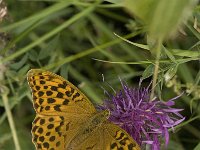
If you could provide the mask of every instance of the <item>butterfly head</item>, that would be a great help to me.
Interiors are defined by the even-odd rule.
[[[107,120],[108,120],[108,119],[110,115],[110,111],[109,110],[105,110],[103,111],[102,111],[96,114],[92,117],[92,124],[96,126],[101,124]]]
[[[108,119],[110,116],[110,112],[107,108],[106,110],[104,110],[102,114],[104,117],[104,118]]]

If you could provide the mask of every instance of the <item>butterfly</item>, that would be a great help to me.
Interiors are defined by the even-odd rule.
[[[28,82],[30,87],[32,91],[33,105],[36,112],[36,116],[32,124],[32,139],[35,146],[37,150],[140,150],[139,146],[127,132],[118,126],[112,123],[108,119],[110,114],[109,110],[105,110],[100,112],[97,111],[94,106],[91,102],[78,88],[68,81],[62,77],[51,72],[38,69],[33,69],[28,72],[27,77]]]

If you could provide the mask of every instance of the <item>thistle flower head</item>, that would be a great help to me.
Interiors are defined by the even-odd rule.
[[[172,128],[182,122],[185,118],[178,112],[183,109],[171,108],[175,104],[174,100],[178,98],[178,97],[171,99],[166,102],[164,102],[156,98],[150,101],[150,93],[149,88],[140,88],[138,89],[129,87],[124,83],[122,83],[122,89],[114,95],[109,95],[109,98],[105,100],[103,104],[97,107],[101,110],[108,109],[111,113],[109,120],[115,124],[119,126],[128,132],[139,145],[143,145],[147,144],[151,145],[151,150],[159,150],[161,145],[160,140],[162,136],[165,140],[165,145],[167,146],[169,139],[169,133],[167,129]]]

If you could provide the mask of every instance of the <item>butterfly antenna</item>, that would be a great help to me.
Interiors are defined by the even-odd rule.
[[[106,81],[105,80],[104,75],[102,73],[102,78],[103,82],[104,82],[112,89],[115,94],[116,94],[116,92],[112,86]],[[108,93],[103,87],[102,88]]]
[[[104,82],[112,89],[115,94],[116,94],[116,92],[112,86],[110,85],[111,84],[106,81]]]
[[[127,86],[127,82],[123,80],[122,80],[120,76],[118,76],[119,79],[122,86],[123,87]]]
[[[102,90],[103,88],[104,94],[108,95],[109,98],[110,96],[110,95],[106,89],[105,91],[105,88],[101,86],[100,87]]]
[[[110,96],[110,94],[108,92],[103,86],[99,85],[100,88],[103,89],[105,96],[106,94],[109,98]],[[102,81],[105,82],[105,78],[103,73],[102,76]]]
[[[105,79],[103,73],[102,76],[102,81],[105,82]]]

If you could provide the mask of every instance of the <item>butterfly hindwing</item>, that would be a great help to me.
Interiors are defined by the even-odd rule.
[[[113,124],[107,121],[106,122],[101,125],[102,126],[97,127],[95,131],[90,133],[90,134],[88,137],[81,141],[79,141],[76,139],[75,139],[71,142],[74,142],[74,148],[73,146],[68,148],[67,150],[70,150],[70,148],[74,150],[140,150],[140,148],[138,144],[130,137],[128,133],[116,125]],[[77,138],[81,139],[79,137],[83,135],[78,135],[80,136]]]
[[[140,148],[139,146],[133,138],[124,130],[118,126],[112,123],[108,122],[106,122],[106,123],[102,125],[102,127],[104,131],[105,139],[106,139],[105,142],[107,142],[106,146],[106,150],[140,150]]]
[[[138,145],[128,133],[124,130],[116,125],[115,125],[107,120],[110,114],[109,110],[105,110],[95,114],[90,118],[89,118],[87,123],[81,125],[82,127],[67,146],[67,150],[140,150],[139,146]]]

